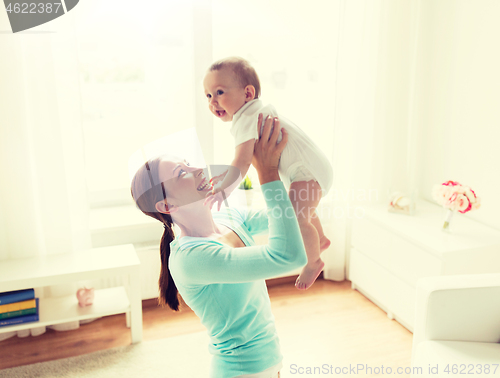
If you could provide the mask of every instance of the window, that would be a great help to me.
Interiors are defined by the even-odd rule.
[[[79,4],[76,23],[81,76],[83,125],[85,152],[86,175],[92,207],[130,202],[128,159],[140,147],[173,133],[195,127],[195,98],[193,38],[193,19],[192,4],[187,1],[138,2],[118,0],[103,1],[89,0]]]

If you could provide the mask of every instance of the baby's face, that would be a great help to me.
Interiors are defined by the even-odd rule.
[[[228,122],[232,121],[234,115],[247,101],[246,99],[245,88],[241,86],[232,70],[228,69],[223,69],[221,70],[208,72],[204,79],[204,90],[207,98],[210,111],[217,117],[223,121]]]

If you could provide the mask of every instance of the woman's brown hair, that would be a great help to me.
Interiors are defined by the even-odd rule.
[[[179,296],[178,291],[169,270],[170,244],[175,238],[173,230],[173,222],[170,214],[165,214],[157,211],[155,207],[156,203],[167,199],[165,188],[159,177],[159,165],[161,161],[161,157],[149,161],[139,168],[132,180],[131,187],[131,193],[134,200],[139,209],[145,214],[163,223],[164,229],[160,244],[161,270],[159,280],[159,296],[158,300],[161,305],[166,305],[175,311],[179,311]]]

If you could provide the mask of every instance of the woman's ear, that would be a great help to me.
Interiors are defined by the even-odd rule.
[[[161,213],[167,214],[171,214],[177,211],[178,209],[179,208],[171,204],[170,205],[168,204],[164,201],[160,201],[155,204],[155,206],[156,210]]]
[[[245,88],[245,93],[246,99],[245,97],[245,102],[248,102],[254,99],[255,97],[255,87],[252,85],[247,85]]]

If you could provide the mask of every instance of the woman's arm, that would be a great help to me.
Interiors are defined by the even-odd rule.
[[[236,248],[221,245],[215,241],[209,241],[204,244],[181,251],[169,258],[174,279],[180,279],[187,285],[193,284],[234,283],[248,282],[260,279],[264,279],[288,272],[306,264],[307,260],[299,228],[294,211],[282,182],[278,180],[261,185],[266,200],[267,208],[267,217],[269,224],[269,241],[267,245]]]

